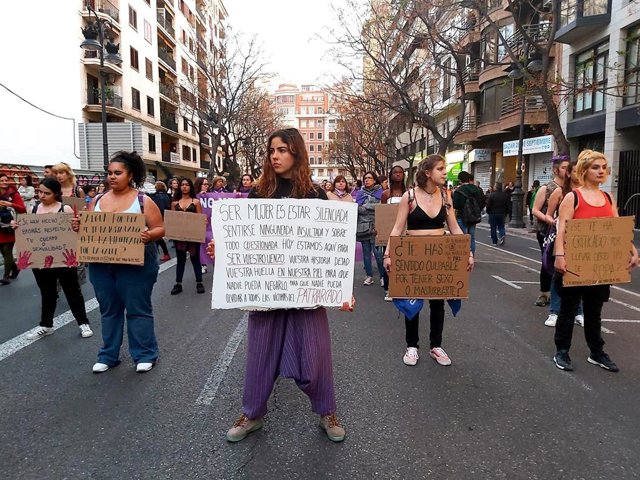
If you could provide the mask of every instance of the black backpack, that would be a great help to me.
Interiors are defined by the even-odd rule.
[[[464,224],[469,225],[474,225],[482,221],[481,209],[475,197],[467,195],[460,190],[459,192],[466,200],[462,211],[461,218]]]

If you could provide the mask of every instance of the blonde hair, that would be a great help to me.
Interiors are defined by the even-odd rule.
[[[579,153],[578,160],[576,167],[576,176],[581,186],[584,185],[586,176],[590,168],[595,160],[602,159],[605,161],[605,165],[608,166],[608,161],[606,157],[603,153],[587,149]],[[608,167],[605,174],[605,182],[609,172]]]
[[[64,172],[68,174],[71,178],[71,181],[75,186],[76,182],[76,178],[75,174],[73,170],[67,163],[61,162],[56,164],[52,167],[52,172],[55,174],[59,172]]]

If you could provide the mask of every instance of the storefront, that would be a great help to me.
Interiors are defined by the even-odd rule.
[[[473,149],[468,155],[471,172],[474,176],[475,181],[480,183],[480,188],[485,192],[492,186],[492,149]]]
[[[524,139],[522,145],[523,156],[522,169],[523,189],[527,189],[535,179],[539,179],[541,184],[548,182],[552,174],[550,166],[551,164],[551,159],[555,146],[552,135],[543,136]],[[503,179],[504,183],[514,182],[517,170],[519,140],[514,140],[503,143],[502,161]]]

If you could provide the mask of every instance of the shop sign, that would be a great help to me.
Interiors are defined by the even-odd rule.
[[[477,162],[486,162],[491,161],[491,157],[492,151],[491,149],[475,149],[470,152],[469,157],[470,159],[470,163]]]
[[[530,154],[550,152],[554,152],[554,143],[552,135],[545,136],[523,139],[523,154]],[[514,156],[518,154],[518,147],[519,141],[515,140],[513,141],[508,141],[503,143],[503,156]]]

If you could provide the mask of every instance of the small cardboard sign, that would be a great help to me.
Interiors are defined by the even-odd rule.
[[[73,208],[75,207],[75,209],[79,212],[86,208],[86,203],[84,198],[63,196],[62,201],[63,205],[68,205]]]
[[[100,212],[82,212],[78,240],[78,256],[80,262],[144,265],[144,244],[141,238],[141,234],[145,227],[145,218],[143,214]]]
[[[385,246],[387,243],[391,232],[394,226],[396,220],[399,204],[375,204],[375,221],[376,237],[375,242],[376,246]]]
[[[198,243],[203,243],[205,239],[207,224],[207,215],[189,212],[169,210],[165,210],[164,215],[165,236],[170,239],[181,241],[186,241]]]
[[[563,286],[567,287],[606,284],[627,283],[631,281],[630,274],[627,268],[631,253],[631,248],[634,237],[633,229],[635,217],[631,216],[613,218],[575,219],[567,221],[565,231],[565,256],[567,272],[563,277]]]
[[[389,296],[393,298],[426,299],[457,299],[468,298],[469,274],[467,270],[470,248],[470,235],[446,235],[444,236],[412,236],[390,237],[389,251],[391,259],[391,270],[389,274]]]
[[[74,215],[65,213],[50,213],[46,214],[34,214],[20,215],[17,221],[18,227],[15,232],[16,236],[17,266],[21,270],[32,268],[76,267],[78,263],[76,255],[77,234],[72,230],[71,223]]]

